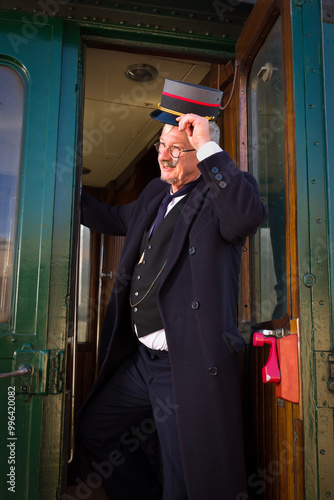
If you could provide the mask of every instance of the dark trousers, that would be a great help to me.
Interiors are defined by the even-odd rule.
[[[181,460],[175,411],[176,407],[174,400],[170,365],[168,353],[164,352],[150,351],[141,344],[137,352],[123,363],[112,377],[99,391],[80,415],[77,425],[77,432],[81,443],[87,451],[87,456],[95,479],[101,478],[104,490],[110,500],[187,500],[187,495]],[[143,446],[157,430],[159,438],[163,471],[163,486],[158,480],[157,475],[147,454],[143,453]]]

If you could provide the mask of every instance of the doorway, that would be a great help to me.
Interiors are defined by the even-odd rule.
[[[88,45],[83,49],[85,63],[82,102],[82,132],[78,142],[78,147],[82,173],[82,188],[95,198],[113,205],[121,205],[135,200],[150,180],[160,175],[156,151],[153,145],[158,139],[162,125],[149,117],[160,101],[165,78],[178,80],[215,87],[219,82],[218,72],[221,68],[217,62],[176,57],[172,54],[162,54],[123,50],[119,47]],[[124,242],[124,237],[101,234],[80,227],[77,275],[77,329],[70,341],[70,350],[75,363],[75,379],[68,381],[68,387],[74,386],[75,415],[88,395],[96,376],[99,335],[113,285]],[[79,493],[78,486],[73,486],[67,491],[73,498]],[[104,495],[94,490],[95,495]]]

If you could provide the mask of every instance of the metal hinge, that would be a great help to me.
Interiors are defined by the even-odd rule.
[[[64,366],[64,351],[59,349],[45,350],[34,350],[28,342],[20,349],[15,352],[12,366],[13,372],[9,373],[7,378],[12,378],[12,386],[15,386],[16,393],[44,395],[49,394],[56,394],[62,391],[63,386]],[[24,373],[24,368],[28,369]],[[19,373],[23,370],[23,374]]]

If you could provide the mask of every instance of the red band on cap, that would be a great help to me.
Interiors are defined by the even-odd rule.
[[[205,106],[214,107],[218,107],[220,106],[219,102],[218,104],[214,104],[202,102],[186,98],[171,94],[170,93],[162,92],[163,95],[177,99],[184,101],[190,102],[201,105]]]

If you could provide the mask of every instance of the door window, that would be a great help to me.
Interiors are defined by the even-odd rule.
[[[12,293],[16,227],[17,220],[19,185],[19,174],[21,159],[21,153],[24,105],[24,83],[19,73],[9,66],[0,65],[0,185],[0,301],[0,323],[8,323],[11,315],[11,297]]]
[[[253,292],[252,298],[254,315],[253,321],[258,322],[267,321],[283,317],[287,311],[286,253],[285,212],[285,158],[284,135],[283,94],[282,50],[281,20],[279,16],[253,62],[248,81],[248,117],[249,169],[258,181],[262,198],[268,209],[268,220],[259,230],[257,234],[252,240],[252,260],[251,264],[252,274],[251,280]]]
[[[81,226],[80,229],[80,244],[79,267],[78,299],[78,342],[89,342],[90,301],[90,289],[91,267],[91,232],[87,227]]]

